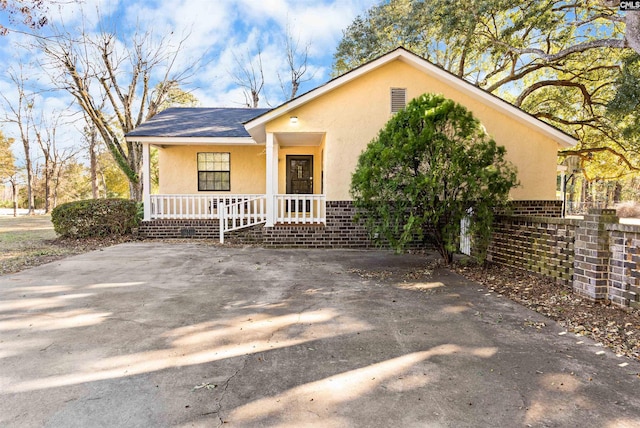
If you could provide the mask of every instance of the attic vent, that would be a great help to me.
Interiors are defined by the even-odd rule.
[[[405,107],[406,103],[406,88],[391,88],[391,113],[395,113],[401,110]]]

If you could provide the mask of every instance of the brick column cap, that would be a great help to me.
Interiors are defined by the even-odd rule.
[[[616,209],[612,209],[608,208],[609,209],[595,208],[591,208],[588,210],[588,214],[591,215],[613,216],[617,216],[617,212]]]

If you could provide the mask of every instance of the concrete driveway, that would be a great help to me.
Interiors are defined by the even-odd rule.
[[[640,426],[640,365],[561,329],[558,325],[445,270],[432,273],[425,269],[427,257],[374,251],[270,250],[255,248],[225,248],[197,243],[126,243],[0,278],[0,427],[222,427],[381,427],[578,426],[621,427]]]

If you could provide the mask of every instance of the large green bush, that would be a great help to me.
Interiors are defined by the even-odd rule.
[[[54,208],[51,214],[55,232],[62,237],[82,238],[89,237],[102,237],[116,235],[124,235],[130,233],[132,228],[137,226],[138,220],[138,206],[136,202],[128,199],[91,199],[65,203]]]
[[[507,202],[510,189],[517,184],[516,168],[504,159],[506,150],[487,135],[481,123],[464,107],[440,95],[425,94],[413,100],[390,120],[360,156],[356,170],[352,177],[351,190],[355,205],[360,211],[370,231],[384,238],[399,251],[412,241],[430,237],[447,264],[451,262],[459,240],[461,220],[471,214],[470,234],[481,259],[489,239],[494,210]]]

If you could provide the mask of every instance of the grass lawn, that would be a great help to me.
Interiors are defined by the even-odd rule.
[[[107,238],[75,240],[71,239],[58,239],[54,231],[50,215],[20,216],[16,217],[0,215],[0,275],[8,274],[63,258],[67,256],[78,254],[125,241],[131,237],[111,237]]]
[[[0,275],[15,272],[33,266],[39,265],[74,253],[71,249],[56,243],[56,235],[49,215],[40,215],[38,216],[0,216]]]

